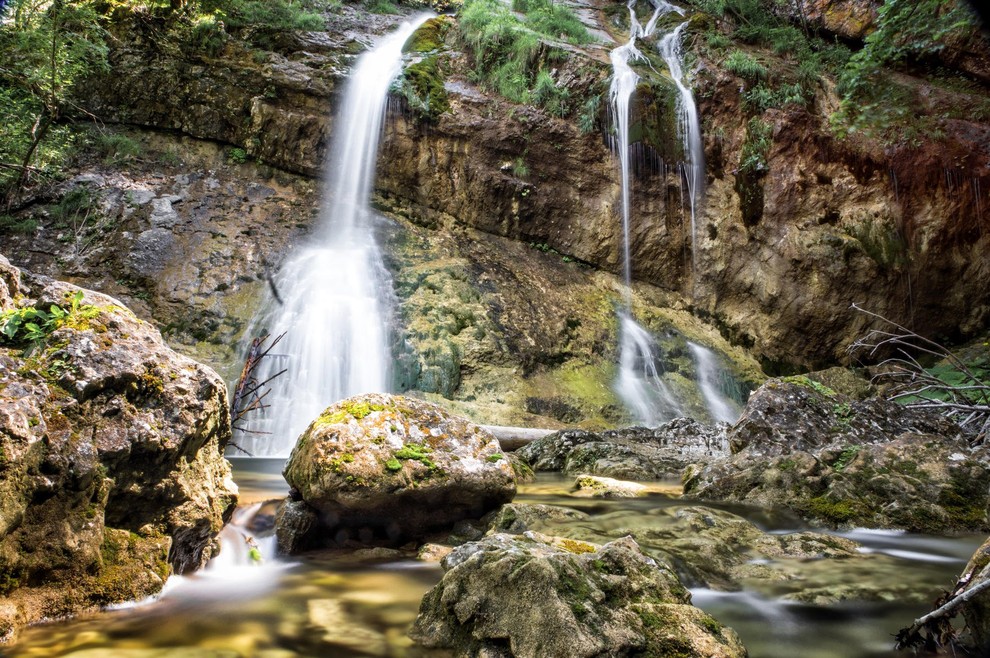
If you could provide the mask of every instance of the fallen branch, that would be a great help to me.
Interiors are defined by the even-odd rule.
[[[892,329],[874,329],[848,347],[850,352],[860,352],[872,357],[893,353],[878,364],[879,373],[873,377],[874,382],[882,380],[892,384],[886,397],[914,408],[936,410],[976,436],[971,443],[978,444],[984,441],[990,433],[990,384],[959,357],[939,344],[922,336],[891,320],[853,304],[852,309],[888,324]],[[916,354],[946,362],[959,380],[954,383],[944,380],[923,366]]]
[[[911,626],[900,630],[896,636],[895,649],[902,649],[932,644],[944,646],[947,639],[945,626],[934,624],[934,622],[941,621],[948,616],[954,616],[956,609],[976,596],[990,588],[990,580],[986,580],[953,596],[946,602],[931,612],[915,620]],[[921,635],[921,631],[926,631],[930,637],[926,638]]]

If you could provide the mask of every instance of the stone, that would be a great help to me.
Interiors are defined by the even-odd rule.
[[[19,304],[45,309],[57,304],[68,312],[63,324],[34,345],[0,343],[0,598],[0,624],[5,635],[27,623],[155,594],[172,572],[186,574],[200,568],[218,550],[217,535],[233,511],[237,495],[223,451],[231,435],[225,383],[214,371],[168,349],[155,327],[140,320],[113,298],[25,272],[3,280],[18,282]],[[12,271],[0,260],[0,273]]]
[[[701,461],[707,461],[728,455],[723,426],[710,427],[686,418],[673,420],[655,429],[633,428],[595,432],[580,430],[563,430],[533,442],[517,451],[518,456],[529,463],[535,471],[560,471],[570,474],[584,473],[631,480],[649,480],[679,478],[683,470],[690,464]]]
[[[502,506],[497,510],[486,516],[484,520],[488,528],[487,534],[507,533],[512,534],[522,534],[532,528],[538,527],[549,520],[585,520],[590,518],[588,514],[580,511],[564,507],[541,504],[529,504],[511,503]]]
[[[727,435],[733,452],[731,457],[687,470],[684,479],[684,495],[690,498],[741,502],[773,508],[788,508],[813,524],[837,527],[893,528],[928,533],[989,530],[987,511],[990,500],[990,448],[970,445],[969,439],[956,424],[935,413],[911,408],[878,398],[858,400],[844,396],[814,380],[804,376],[771,380],[753,394],[741,418]]]
[[[286,464],[283,475],[302,501],[317,514],[318,524],[308,533],[311,539],[344,541],[377,539],[395,542],[426,537],[431,533],[454,528],[461,521],[479,518],[515,496],[515,477],[512,468],[495,439],[486,430],[459,417],[449,415],[437,405],[401,396],[371,394],[350,398],[327,408],[299,439]],[[281,538],[287,530],[277,522],[277,533]]]
[[[445,572],[441,582],[425,595],[409,635],[426,648],[452,650],[455,656],[514,656],[518,658],[579,658],[608,655],[700,655],[716,657],[746,656],[745,650],[734,632],[690,604],[690,595],[669,565],[644,555],[630,536],[601,546],[528,534],[521,536],[497,534],[456,549],[441,562]]]
[[[647,494],[648,488],[641,484],[597,476],[583,474],[576,477],[575,484],[575,490],[572,495],[580,497],[607,498],[620,498],[639,497]]]

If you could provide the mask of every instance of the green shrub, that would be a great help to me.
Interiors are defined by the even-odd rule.
[[[597,129],[602,98],[602,95],[595,95],[585,99],[578,117],[578,125],[579,129],[582,134],[591,134]]]
[[[569,8],[558,6],[554,7],[538,0],[517,0],[516,6],[526,15],[521,19],[499,0],[468,0],[463,7],[458,25],[460,37],[470,51],[474,66],[473,78],[484,86],[517,103],[531,102],[538,96],[538,102],[554,114],[562,115],[566,112],[567,90],[556,86],[549,74],[539,77],[546,65],[563,60],[567,55],[551,43],[559,38],[574,44],[591,42],[591,36]]]
[[[765,173],[769,167],[767,159],[772,143],[772,126],[755,117],[747,123],[747,135],[742,150],[739,168],[744,174],[754,174]]]
[[[141,144],[126,135],[115,133],[98,133],[94,141],[94,147],[96,152],[103,160],[105,164],[123,164],[140,155],[143,151]]]
[[[724,68],[729,71],[751,83],[767,78],[768,74],[767,68],[750,55],[744,52],[735,49],[726,59],[723,64]]]
[[[0,232],[8,232],[14,234],[29,234],[34,232],[38,227],[38,222],[33,218],[26,218],[20,219],[12,215],[0,214]]]
[[[230,149],[227,154],[227,161],[234,164],[243,164],[247,162],[248,158],[248,155],[244,148],[235,147]]]

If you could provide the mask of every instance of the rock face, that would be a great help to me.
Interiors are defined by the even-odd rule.
[[[455,656],[479,656],[529,658],[585,658],[616,655],[737,657],[747,654],[734,632],[690,604],[690,596],[670,567],[642,554],[634,540],[628,537],[600,546],[528,533],[525,537],[500,534],[457,548],[443,560],[444,578],[424,598],[410,635],[425,647],[451,649]]]
[[[69,312],[63,324],[34,345],[15,344],[0,347],[0,572],[0,630],[6,634],[18,625],[156,593],[171,572],[187,573],[203,565],[216,551],[215,537],[232,512],[237,495],[223,451],[230,436],[225,384],[213,371],[169,350],[154,327],[137,319],[111,298],[66,284],[19,274],[0,256],[0,310],[12,309],[11,298],[45,311],[55,304]]]
[[[677,479],[689,464],[729,456],[723,428],[706,426],[692,420],[683,418],[674,420],[655,429],[629,428],[596,433],[579,430],[564,430],[535,441],[515,452],[537,471],[561,471],[568,474],[588,473],[632,480]]]
[[[284,476],[299,498],[291,505],[293,521],[289,524],[286,511],[280,514],[278,528],[280,546],[291,551],[332,538],[339,543],[351,538],[366,540],[385,537],[390,540],[420,538],[438,530],[448,529],[460,519],[479,518],[516,495],[513,469],[494,438],[487,431],[459,417],[450,416],[435,404],[399,396],[372,394],[347,399],[328,408],[299,439],[285,467]],[[311,522],[310,529],[295,539],[289,528]],[[316,515],[312,522],[304,520],[306,508]]]
[[[699,499],[736,501],[791,509],[809,521],[834,526],[852,525],[929,532],[987,530],[988,491],[990,476],[986,447],[972,448],[958,426],[937,415],[914,410],[876,398],[855,401],[805,377],[769,381],[752,396],[740,421],[728,431],[733,456],[685,474],[685,496]]]

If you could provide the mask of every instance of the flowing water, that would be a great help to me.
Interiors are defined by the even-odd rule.
[[[26,628],[19,642],[0,651],[11,658],[312,658],[364,656],[439,656],[443,654],[416,650],[404,635],[417,612],[420,599],[442,576],[438,566],[409,559],[374,559],[365,553],[324,551],[286,559],[272,558],[270,543],[272,505],[261,502],[284,495],[287,487],[279,476],[282,460],[234,459],[234,474],[246,503],[224,535],[221,555],[206,569],[190,577],[172,578],[159,598],[89,616]],[[850,601],[826,607],[784,601],[771,590],[748,588],[741,592],[720,592],[703,588],[692,588],[693,602],[738,631],[753,658],[876,658],[899,655],[890,651],[891,634],[925,611],[925,603]],[[795,565],[800,577],[780,583],[781,588],[800,588],[806,582],[862,585],[864,581],[912,583],[923,599],[936,596],[939,586],[949,586],[981,539],[977,537],[940,538],[879,531],[856,531],[845,535],[864,544],[863,552],[874,553],[869,571],[856,570],[850,561],[804,560]],[[596,500],[569,496],[570,479],[543,475],[534,483],[521,486],[516,502],[565,505],[589,513],[592,519],[581,521],[582,531],[609,534],[632,531],[647,551],[652,531],[659,535],[685,502],[675,497],[680,485],[652,486],[655,493],[640,499]],[[766,510],[729,508],[766,529],[783,535],[794,528],[792,518]],[[262,552],[262,562],[250,559],[249,537]]]
[[[716,354],[704,346],[688,341],[687,345],[694,361],[696,374],[696,382],[712,420],[719,422],[734,423],[740,416],[741,408],[727,393],[733,383],[727,370],[720,365]]]
[[[692,282],[696,271],[696,216],[704,192],[705,170],[704,152],[698,110],[691,90],[687,87],[683,67],[682,39],[684,31],[690,22],[685,21],[659,40],[658,49],[667,66],[671,76],[679,91],[677,106],[678,120],[678,133],[682,139],[684,158],[682,165],[683,179],[689,192],[686,196],[688,201],[690,217],[692,267]]]
[[[330,404],[355,394],[388,391],[390,354],[388,331],[392,285],[372,230],[372,214],[369,204],[389,87],[402,68],[402,46],[429,14],[407,22],[359,58],[347,84],[342,105],[334,122],[334,139],[328,157],[324,187],[327,196],[309,244],[299,249],[280,270],[275,283],[283,304],[271,297],[253,324],[251,336],[267,331],[273,336],[285,334],[258,374],[261,382],[284,368],[287,372],[270,383],[271,392],[263,402],[269,406],[261,413],[253,412],[236,440],[240,447],[254,455],[287,455],[304,428]]]

